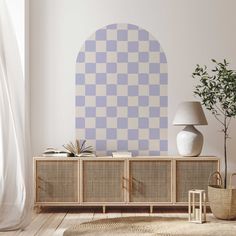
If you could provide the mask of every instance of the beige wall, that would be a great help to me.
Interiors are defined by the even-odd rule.
[[[193,100],[193,86],[194,82],[191,75],[196,63],[210,65],[210,58],[221,60],[225,58],[229,59],[233,68],[236,68],[236,22],[235,15],[236,1],[230,0],[120,0],[30,0],[30,68],[31,90],[31,115],[33,154],[40,154],[47,146],[61,147],[62,144],[74,139],[75,131],[75,124],[74,120],[75,114],[75,62],[77,54],[84,40],[97,29],[111,23],[123,22],[136,24],[152,33],[159,41],[167,56],[169,77],[169,154],[177,154],[175,139],[177,132],[182,128],[172,126],[172,121],[177,106],[181,101]],[[205,140],[203,154],[222,156],[223,152],[222,137],[218,124],[209,112],[205,112],[210,125],[198,128],[203,132]],[[236,122],[233,120],[231,128],[231,139],[229,143],[230,169],[236,171]]]

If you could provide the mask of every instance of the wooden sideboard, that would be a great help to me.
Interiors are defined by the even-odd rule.
[[[35,207],[48,206],[102,206],[105,213],[105,206],[150,206],[150,210],[152,211],[153,206],[187,206],[188,197],[188,190],[193,189],[203,189],[207,190],[207,185],[209,174],[220,169],[220,162],[218,158],[214,157],[194,157],[188,158],[184,157],[165,156],[149,157],[117,158],[110,157],[76,158],[70,157],[64,158],[49,157],[51,158],[39,157],[34,157],[35,197]]]

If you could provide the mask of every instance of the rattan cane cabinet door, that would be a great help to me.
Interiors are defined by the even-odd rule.
[[[124,202],[124,190],[123,186],[124,172],[124,161],[115,161],[111,160],[105,161],[83,161],[83,202]]]
[[[65,160],[54,160],[50,161],[46,160],[37,160],[36,163],[36,202],[78,202],[78,161],[73,160],[69,161]]]
[[[160,161],[130,161],[130,178],[129,194],[130,202],[171,202],[171,161]]]
[[[208,179],[210,174],[215,171],[218,170],[218,161],[216,160],[211,160],[207,161],[207,160],[202,161],[198,160],[194,161],[181,161],[177,160],[176,163],[176,202],[188,202],[188,191],[191,189],[202,189],[206,191],[207,194]]]

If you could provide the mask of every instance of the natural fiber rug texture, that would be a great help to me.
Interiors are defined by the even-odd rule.
[[[142,236],[140,235],[147,236],[236,236],[236,221],[222,221],[212,218],[203,224],[197,224],[188,222],[187,218],[177,217],[151,217],[127,217],[106,219],[102,219],[94,221],[84,223],[76,225],[68,229],[64,232],[64,236],[89,236],[93,235],[98,236],[114,236],[118,235],[127,236]]]

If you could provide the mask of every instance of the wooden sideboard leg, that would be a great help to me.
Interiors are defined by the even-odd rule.
[[[39,214],[41,211],[42,207],[40,206],[35,206],[34,208],[36,212],[36,214]]]
[[[106,211],[106,206],[103,206],[103,212],[105,215]]]
[[[153,212],[153,206],[150,205],[150,214],[154,213]]]

